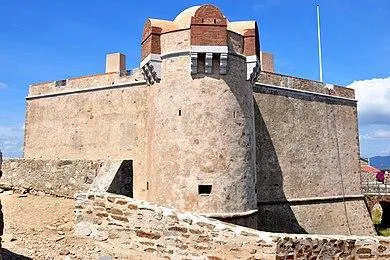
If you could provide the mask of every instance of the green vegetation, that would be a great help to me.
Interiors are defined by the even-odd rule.
[[[371,214],[372,214],[372,220],[374,225],[379,225],[381,223],[382,219],[382,209],[378,207],[374,207]]]
[[[378,232],[380,236],[384,236],[386,237],[390,236],[390,228],[380,228],[379,227]]]

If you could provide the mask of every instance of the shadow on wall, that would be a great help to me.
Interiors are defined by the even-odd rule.
[[[388,201],[380,201],[379,203],[382,208],[382,214],[381,221],[379,224],[375,225],[375,228],[378,234],[384,236],[389,236],[390,234],[390,202]]]
[[[285,196],[283,189],[283,174],[278,159],[277,155],[268,130],[258,106],[254,99],[255,126],[256,130],[256,159],[257,181],[258,213],[258,229],[263,231],[285,233],[308,233],[299,224]],[[276,201],[279,203],[271,203]]]
[[[114,178],[107,191],[107,192],[122,195],[133,198],[133,161],[131,160],[124,160],[121,164]]]
[[[4,248],[1,248],[0,251],[0,259],[9,260],[32,260],[32,258],[17,254],[10,251]]]

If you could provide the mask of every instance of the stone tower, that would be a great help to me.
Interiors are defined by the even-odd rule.
[[[256,225],[255,158],[254,109],[252,89],[254,80],[259,70],[259,40],[256,22],[229,22],[217,7],[210,5],[204,5],[189,8],[178,15],[174,21],[148,19],[144,28],[142,40],[142,57],[141,68],[149,86],[149,110],[148,137],[148,175],[147,200],[174,206],[181,209],[248,225],[252,227]]]

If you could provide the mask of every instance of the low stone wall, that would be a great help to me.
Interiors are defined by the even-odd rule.
[[[117,166],[121,164],[116,161],[110,161],[70,160],[46,160],[24,159],[11,159],[3,161],[3,175],[0,181],[0,187],[10,189],[32,189],[36,191],[41,191],[50,194],[72,198],[75,192],[83,191],[87,191],[95,178],[100,171],[108,169],[113,171],[118,170],[114,167],[109,167],[112,165]]]
[[[390,239],[375,237],[308,235],[283,234],[263,232],[188,213],[180,213],[172,209],[118,195],[106,193],[80,193],[75,195],[75,214],[76,220],[75,235],[89,237],[100,240],[115,240],[117,244],[122,244],[141,251],[151,252],[157,256],[173,259],[279,259],[390,259]]]

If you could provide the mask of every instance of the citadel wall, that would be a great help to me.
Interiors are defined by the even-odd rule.
[[[112,85],[107,88],[98,88],[103,85],[96,83],[99,87],[92,90],[83,89],[83,92],[67,93],[65,87],[60,94],[48,96],[27,96],[27,107],[24,158],[49,159],[75,159],[79,158],[88,159],[124,159],[132,156],[137,150],[142,149],[145,142],[144,132],[147,109],[147,89],[133,80],[123,85]]]
[[[360,194],[359,169],[358,161],[359,155],[356,102],[352,90],[335,87],[329,90],[321,83],[311,82],[263,72],[260,76],[257,84],[254,89],[256,128],[256,138],[259,217],[259,228],[265,230],[279,232],[288,230],[299,233],[305,232],[349,234],[375,234],[365,205],[363,196],[355,196]],[[266,218],[265,215],[273,215],[274,219]],[[299,91],[315,91],[320,94]],[[327,200],[315,200],[326,196]],[[335,97],[330,95],[335,93],[339,94]],[[344,199],[346,206],[342,207]]]
[[[358,149],[356,107],[353,90],[269,72],[262,72],[254,83],[258,66],[259,46],[256,22],[232,22],[213,25],[212,17],[196,20],[199,30],[213,26],[226,31],[217,35],[227,35],[226,46],[208,46],[207,39],[201,32],[191,33],[191,17],[197,13],[197,8],[178,16],[183,23],[150,19],[145,26],[141,65],[146,81],[138,69],[129,75],[123,70],[124,63],[122,55],[117,56],[123,65],[109,64],[120,71],[50,83],[31,85],[27,105],[24,157],[30,159],[44,159],[133,160],[134,178],[134,197],[216,217],[253,216],[258,207],[258,228],[271,231],[304,233],[373,234],[373,229],[358,187]],[[267,71],[273,71],[272,57],[265,57]],[[215,7],[207,5],[203,10],[220,11]],[[191,43],[207,44],[199,47]]]
[[[142,76],[139,71],[130,76],[121,76],[117,73],[111,73],[97,77],[86,77],[68,80],[67,84],[61,88],[56,87],[54,83],[39,85],[35,85],[30,88],[30,94],[27,98],[27,106],[24,154],[25,159],[67,159],[104,160],[129,159],[134,161],[134,196],[143,198],[147,183],[145,179],[147,155],[146,151],[147,141],[146,127],[148,115],[148,89]]]

